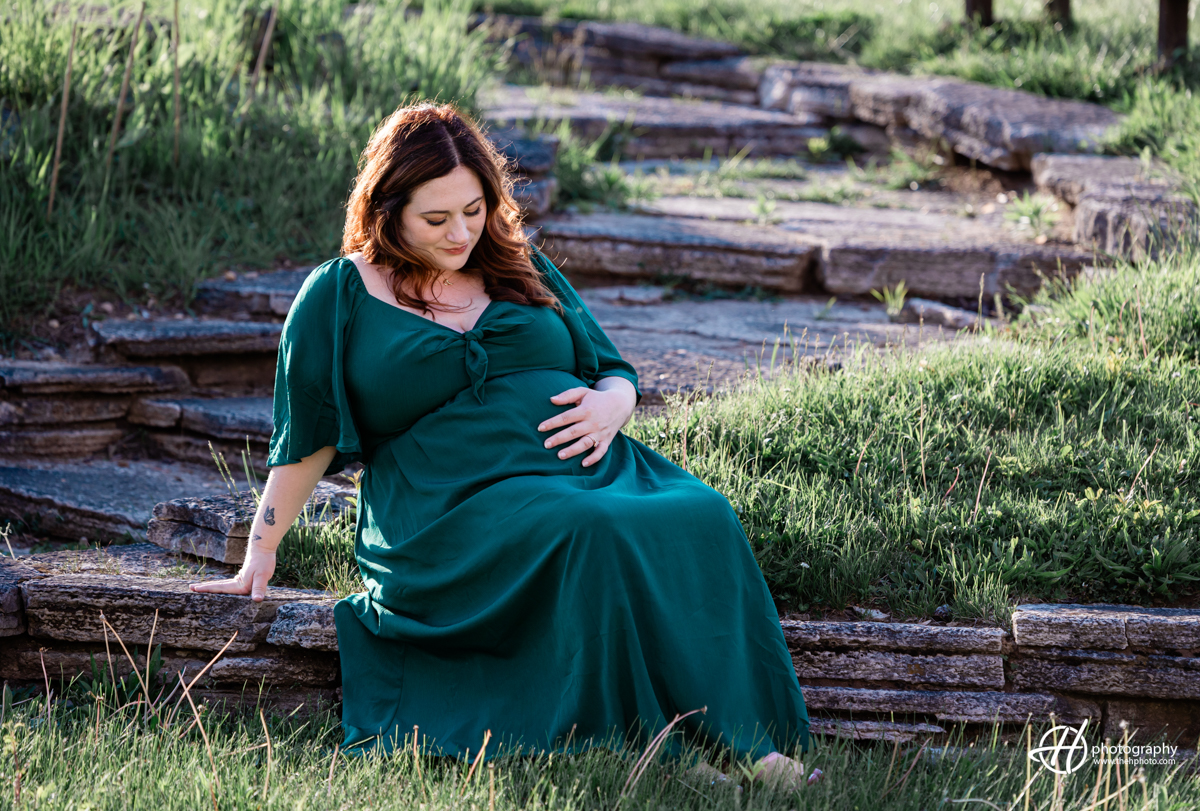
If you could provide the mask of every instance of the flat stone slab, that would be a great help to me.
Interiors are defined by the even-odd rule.
[[[568,274],[587,273],[649,278],[658,274],[679,275],[725,285],[756,285],[769,289],[793,293],[806,292],[811,285],[810,277],[820,246],[812,240],[776,229],[692,218],[599,213],[558,218],[543,222],[537,237],[543,241],[543,250]]]
[[[821,246],[813,276],[832,294],[865,295],[903,280],[913,295],[935,297],[977,297],[982,275],[985,295],[989,301],[994,293],[1006,294],[1010,286],[1025,296],[1039,289],[1043,276],[1072,275],[1093,259],[1092,253],[1063,243],[1036,244],[1032,239],[1023,239],[994,223],[941,212],[829,205],[822,203],[778,201],[772,213],[777,229],[798,235],[811,244]],[[682,217],[743,222],[755,220],[754,200],[732,198],[664,197],[642,208],[665,215],[664,220]]]
[[[1192,656],[1145,655],[1087,650],[1046,649],[1028,649],[1029,653],[1011,659],[1009,665],[1012,684],[1019,690],[1056,690],[1102,696],[1140,697],[1166,699],[1200,699],[1200,660]]]
[[[162,425],[168,414],[174,414],[177,419],[168,425],[175,425],[205,436],[237,440],[249,439],[258,442],[269,442],[273,429],[273,399],[268,397],[228,397],[207,399],[193,398],[167,401],[161,400],[150,401],[141,407],[139,419],[143,413],[146,421],[157,418],[152,424]]]
[[[910,128],[928,139],[945,139],[957,153],[1002,170],[1029,171],[1034,153],[1045,152],[1077,153],[1098,151],[1107,132],[1120,123],[1122,116],[1103,106],[1083,102],[1049,98],[1019,91],[941,77],[910,77],[884,74],[865,77],[851,82],[848,93],[855,118],[886,127]]]
[[[1019,606],[1013,612],[1014,639],[1019,648],[1047,647],[1098,650],[1140,650],[1153,651],[1174,650],[1187,651],[1200,650],[1200,609],[1150,608],[1116,605],[1028,604]]]
[[[144,539],[154,505],[166,498],[180,498],[205,493],[216,494],[227,490],[214,465],[205,466],[147,460],[142,461],[116,462],[104,460],[58,463],[25,461],[18,465],[11,463],[0,467],[0,516],[30,523],[39,533],[72,539],[126,538]]]
[[[806,148],[809,138],[827,135],[828,130],[788,113],[714,101],[684,100],[658,97],[504,85],[485,96],[483,103],[487,120],[506,126],[522,122],[567,120],[584,138],[597,138],[609,127],[629,126],[633,135],[623,140],[622,151],[630,157],[697,157],[709,152],[716,155],[731,155],[748,146],[753,154],[794,154]]]
[[[314,267],[290,270],[281,270],[265,273],[244,273],[232,279],[220,278],[203,280],[197,284],[196,307],[203,312],[211,312],[221,310],[241,310],[262,316],[286,316],[296,295]]]
[[[148,540],[160,547],[198,557],[235,565],[243,563],[251,527],[257,506],[250,491],[240,491],[235,494],[226,493],[200,498],[180,498],[155,505],[148,529]],[[335,519],[351,508],[347,498],[354,495],[354,488],[321,481],[316,485],[301,517],[303,523],[319,524]]]
[[[740,50],[736,45],[718,40],[691,36],[663,27],[631,22],[613,22],[561,20],[551,23],[538,16],[497,15],[494,22],[506,36],[519,35],[541,39],[556,36],[565,41],[607,50],[616,53],[626,53],[653,60],[703,60],[724,58],[739,54]]]
[[[945,734],[945,729],[936,725],[923,723],[917,724],[877,721],[854,721],[819,717],[810,719],[809,730],[814,734],[861,740],[880,740],[894,742],[908,742],[920,737]]]
[[[932,715],[945,722],[982,723],[1024,723],[1030,720],[1041,721],[1053,714],[1060,723],[1077,723],[1085,718],[1100,719],[1102,712],[1098,702],[1041,693],[1007,693],[1003,692],[888,690],[823,686],[804,686],[803,690],[806,706],[811,710],[837,711],[860,713],[887,713]]]
[[[93,328],[100,344],[126,357],[170,357],[220,354],[273,353],[277,351],[283,324],[244,321],[181,319],[153,321],[130,321],[108,320],[94,324]]]
[[[761,58],[738,56],[731,56],[719,59],[709,58],[697,60],[667,62],[660,68],[660,75],[666,79],[696,84],[726,88],[757,91],[763,75],[764,64]]]
[[[113,394],[121,393],[173,391],[187,387],[188,379],[182,370],[173,366],[132,366],[80,365],[56,362],[9,360],[0,360],[0,389],[8,393],[36,394],[95,393]]]
[[[911,623],[797,621],[784,619],[781,623],[790,650],[834,650],[838,649],[911,650],[935,653],[1001,653],[1005,632],[998,628],[974,628],[926,625]]]
[[[320,602],[299,602],[287,603],[280,606],[267,637],[267,642],[276,646],[331,652],[338,651],[337,637],[333,611],[334,600]]]
[[[30,636],[73,642],[102,642],[106,631],[100,619],[101,612],[126,644],[147,645],[153,628],[156,640],[166,646],[195,650],[216,651],[223,647],[236,630],[239,634],[228,650],[235,653],[249,652],[265,641],[279,604],[310,599],[327,599],[323,592],[271,587],[264,601],[256,603],[248,596],[194,593],[188,589],[189,580],[90,574],[60,574],[20,584]]]
[[[793,650],[792,657],[800,681],[824,679],[843,681],[882,682],[912,685],[950,686],[999,689],[1004,687],[1005,680],[1003,660],[999,654],[935,655],[869,651],[851,651],[841,652]]]

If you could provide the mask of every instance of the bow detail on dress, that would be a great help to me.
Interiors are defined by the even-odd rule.
[[[489,312],[480,315],[480,320],[486,319],[485,323],[477,323],[473,329],[460,333],[433,334],[424,340],[422,348],[431,353],[443,351],[460,343],[466,343],[465,360],[465,370],[472,383],[474,393],[478,402],[483,403],[484,386],[488,369],[488,356],[482,345],[483,339],[511,331],[518,327],[532,323],[533,317],[527,314],[516,312],[492,316]]]

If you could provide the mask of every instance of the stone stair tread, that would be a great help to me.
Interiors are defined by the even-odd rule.
[[[95,323],[93,328],[101,344],[127,357],[162,357],[233,353],[273,353],[277,350],[283,324],[262,322],[213,319],[184,318],[169,320],[108,320]]]
[[[32,394],[99,392],[106,394],[167,391],[181,388],[187,385],[187,378],[182,370],[172,366],[120,366],[77,364],[60,362],[4,359],[0,361],[0,390]]]
[[[810,719],[810,731],[815,734],[862,740],[877,740],[907,742],[919,737],[945,734],[945,729],[936,725],[924,723],[910,724],[886,721],[857,721],[832,718],[815,717]]]
[[[143,540],[155,505],[166,499],[228,492],[215,467],[156,460],[109,461],[105,459],[55,464],[39,462],[7,463],[0,467],[0,515],[20,521],[32,519],[39,533],[72,540],[105,538],[118,539],[127,536]]]
[[[563,216],[540,223],[540,236],[544,238],[566,237],[615,241],[626,240],[644,244],[656,244],[686,247],[711,248],[757,253],[772,253],[806,257],[813,250],[813,242],[800,235],[791,234],[776,228],[693,217],[672,217],[618,213],[594,213]]]
[[[161,399],[151,401],[145,406],[154,407],[172,406],[178,409],[178,426],[208,436],[238,440],[249,438],[254,441],[267,442],[273,431],[273,397],[225,397],[220,398],[201,398]]]

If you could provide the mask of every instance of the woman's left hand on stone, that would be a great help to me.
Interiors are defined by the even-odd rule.
[[[559,458],[566,459],[591,450],[581,463],[586,467],[595,464],[605,455],[613,439],[629,419],[636,403],[636,392],[630,383],[621,378],[604,378],[601,382],[607,383],[605,388],[574,387],[552,397],[551,402],[558,406],[575,403],[575,407],[545,421],[537,427],[539,431],[548,431],[567,426],[550,437],[544,443],[547,449],[570,443],[558,452]]]

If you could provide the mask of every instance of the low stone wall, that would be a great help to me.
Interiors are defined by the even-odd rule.
[[[1124,722],[1141,736],[1196,736],[1200,727],[1200,610],[1122,606],[1024,605],[1014,612],[1012,634],[1000,628],[908,623],[815,621],[785,617],[781,622],[817,733],[866,739],[907,740],[943,737],[951,725],[1089,720],[1107,736],[1121,737]],[[49,678],[90,675],[93,659],[103,671],[129,672],[130,663],[116,637],[131,651],[138,645],[140,667],[151,638],[163,647],[163,672],[167,684],[198,674],[219,650],[229,645],[197,687],[208,700],[250,704],[262,700],[285,712],[339,699],[339,671],[331,594],[275,587],[261,604],[240,596],[191,594],[187,581],[229,576],[232,566],[181,556],[147,543],[87,552],[64,552],[0,561],[0,679],[36,685]],[[115,633],[107,633],[101,614]]]

